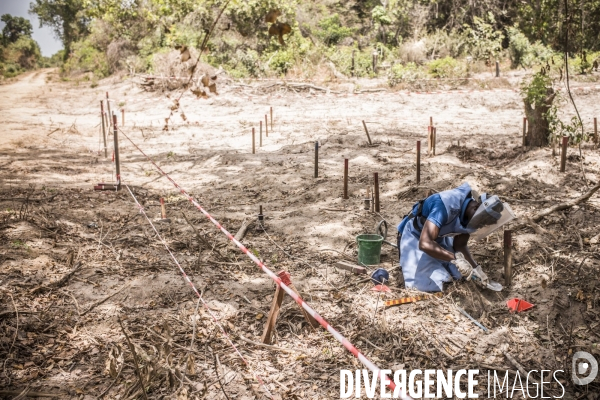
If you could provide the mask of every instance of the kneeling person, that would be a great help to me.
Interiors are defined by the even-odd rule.
[[[398,249],[406,287],[428,292],[443,291],[443,284],[465,276],[483,286],[497,291],[503,290],[499,283],[490,281],[472,256],[467,245],[470,238],[473,237],[478,240],[488,235],[515,217],[509,206],[501,202],[497,196],[490,196],[483,194],[477,199],[472,197],[470,184],[464,183],[457,188],[435,194],[415,204],[410,214],[404,217],[398,228]]]

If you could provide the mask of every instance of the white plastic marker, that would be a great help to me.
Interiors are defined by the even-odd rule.
[[[144,209],[128,186],[124,185],[127,189],[135,202],[140,211],[144,216],[171,257],[175,264],[179,269],[182,275],[186,281],[200,300],[205,308],[214,320],[215,324],[219,327],[222,333],[236,353],[247,366],[254,377],[263,387],[271,399],[275,399],[262,380],[252,369],[249,364],[231,340],[229,336],[210,309],[197,289],[171,251],[168,246],[147,215]]]
[[[368,359],[340,333],[336,330],[325,320],[296,293],[286,285],[281,280],[277,275],[268,268],[242,244],[205,210],[178,184],[154,162],[154,160],[144,153],[142,149],[129,138],[127,134],[120,130],[123,134],[132,144],[142,154],[154,165],[161,174],[165,177],[197,208],[243,252],[253,261],[290,296],[322,326],[366,367],[379,377],[390,389],[396,393],[396,386],[394,382],[374,364]],[[399,388],[398,392],[400,398],[404,400],[412,400],[404,388]]]

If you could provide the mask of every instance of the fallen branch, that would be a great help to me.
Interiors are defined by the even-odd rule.
[[[138,378],[145,400],[149,400],[147,395],[145,386],[138,363],[137,356],[135,349],[129,338],[129,337],[123,325],[120,317],[117,319],[128,344],[129,348],[132,353],[132,355],[135,367],[136,374]]]
[[[238,241],[241,242],[245,236],[248,230],[254,223],[254,219],[247,219],[245,220],[244,220],[241,226],[236,234],[234,238]]]
[[[39,286],[31,290],[30,293],[33,294],[44,290],[48,290],[52,288],[58,288],[64,286],[70,279],[80,268],[82,264],[81,262],[77,262],[73,268],[59,279],[44,286]]]
[[[530,220],[537,223],[545,217],[555,212],[565,210],[586,201],[596,192],[600,189],[600,182],[583,195],[579,197],[547,208],[538,213],[531,217],[526,218],[525,221]],[[513,227],[512,226],[512,230],[518,230],[528,226],[528,222],[523,222]]]

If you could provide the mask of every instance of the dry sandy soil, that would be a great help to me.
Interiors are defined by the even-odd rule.
[[[573,351],[595,351],[599,341],[599,241],[600,201],[597,193],[586,202],[551,214],[533,225],[522,222],[550,206],[579,197],[600,181],[598,150],[586,142],[581,160],[576,146],[569,149],[566,173],[559,173],[559,159],[548,149],[521,149],[522,100],[515,91],[521,77],[473,82],[467,88],[495,87],[503,89],[464,93],[420,94],[401,92],[364,92],[365,87],[384,87],[382,81],[357,82],[364,91],[354,96],[355,83],[329,83],[330,92],[295,90],[262,82],[245,85],[219,81],[220,95],[200,100],[186,92],[165,131],[165,120],[179,92],[146,91],[131,79],[108,79],[91,89],[88,82],[62,82],[53,70],[41,70],[0,88],[0,397],[13,398],[24,390],[64,399],[143,398],[125,331],[134,347],[149,398],[259,399],[266,396],[252,374],[259,375],[277,399],[339,399],[339,370],[363,368],[331,335],[306,323],[298,307],[286,296],[276,328],[275,347],[258,346],[276,285],[201,214],[122,136],[120,145],[122,179],[142,205],[249,365],[244,365],[205,308],[196,309],[197,300],[125,187],[121,192],[93,192],[92,187],[99,182],[114,182],[111,134],[105,159],[100,134],[99,103],[108,90],[115,108],[127,110],[123,131],[233,234],[246,219],[254,219],[263,205],[266,232],[251,228],[242,242],[274,271],[287,270],[307,302],[381,368],[468,369],[516,371],[517,366],[504,355],[509,352],[525,370],[566,370],[561,376],[568,398],[598,399],[600,380],[586,386],[573,386],[570,376]],[[468,281],[451,284],[443,297],[384,309],[381,301],[415,294],[404,288],[401,273],[392,272],[391,292],[381,295],[371,290],[372,284],[332,266],[338,260],[356,261],[355,235],[372,232],[381,217],[390,222],[389,241],[395,241],[394,225],[428,192],[450,189],[466,181],[478,190],[496,193],[509,202],[520,218],[513,225],[513,284],[499,293],[479,289]],[[472,252],[493,279],[504,283],[501,233],[472,245]],[[600,90],[590,89],[573,93],[588,132],[594,116],[600,116]],[[381,204],[380,214],[363,210],[363,199],[376,171],[379,175]],[[430,115],[437,129],[437,156],[426,156],[426,136]],[[531,311],[510,314],[505,301],[518,296],[536,305]],[[258,125],[272,106],[275,126],[258,146]],[[423,141],[421,185],[415,183],[415,141]],[[349,158],[349,200],[342,200],[343,158]],[[397,251],[385,245],[381,267],[397,267]],[[459,305],[490,329],[487,335],[456,310]],[[319,177],[314,179],[314,141],[320,141]],[[165,197],[169,222],[160,221],[159,197]],[[251,127],[256,127],[257,152],[251,153]],[[361,121],[365,119],[374,145],[368,146]],[[555,384],[545,392],[558,397],[562,389]],[[569,117],[573,110],[565,101],[564,114]]]

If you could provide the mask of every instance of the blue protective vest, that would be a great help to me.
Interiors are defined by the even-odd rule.
[[[398,227],[401,236],[398,241],[400,256],[400,262],[405,280],[406,287],[428,292],[434,292],[443,290],[443,284],[454,279],[460,279],[461,275],[456,266],[448,262],[433,258],[419,249],[419,241],[423,225],[419,219],[415,224],[412,216],[406,216]],[[435,242],[447,250],[453,252],[453,236],[474,231],[465,227],[464,214],[471,197],[471,188],[468,183],[464,183],[459,187],[439,193],[440,199],[447,216],[441,225],[439,235]],[[422,213],[425,220],[429,213],[435,209],[428,206],[429,211]],[[415,215],[418,211],[419,203],[416,203],[411,214]],[[439,207],[439,204],[431,207]]]
[[[465,182],[457,188],[441,192],[439,194],[448,216],[448,222],[444,223],[440,228],[439,237],[450,237],[465,233],[469,234],[474,232],[476,229],[467,229],[461,222],[461,217],[463,217],[468,203],[467,199],[471,199],[471,188],[469,184]],[[407,215],[398,226],[398,232],[402,233],[406,224],[413,219]],[[419,230],[411,229],[412,233],[420,236],[420,232],[423,226],[417,218],[416,224]],[[419,206],[419,201],[413,207],[412,214],[416,216]],[[422,215],[426,219],[428,215]]]

